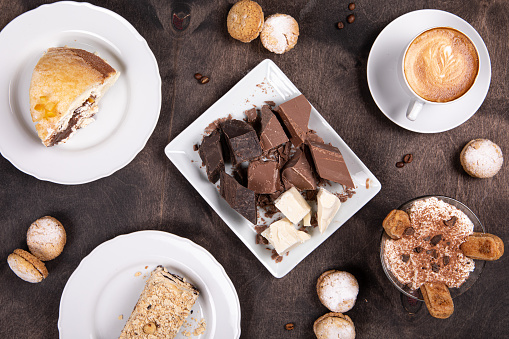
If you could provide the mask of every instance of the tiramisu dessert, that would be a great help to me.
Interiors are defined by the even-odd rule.
[[[412,290],[420,288],[426,282],[443,282],[450,288],[457,288],[463,284],[475,267],[474,261],[464,255],[459,247],[473,231],[474,226],[471,220],[461,211],[455,207],[435,197],[430,198],[415,201],[408,211],[409,223],[404,229],[400,239],[389,239],[385,242],[384,251],[385,264],[394,275],[402,284],[406,284]]]

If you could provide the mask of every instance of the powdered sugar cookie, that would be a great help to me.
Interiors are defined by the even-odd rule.
[[[234,4],[230,10],[227,17],[227,28],[230,35],[234,38],[245,43],[247,43],[257,38],[263,28],[264,20],[264,15],[261,6],[256,2],[248,0],[241,0]]]
[[[42,261],[48,261],[54,259],[62,252],[66,242],[66,233],[62,224],[56,219],[50,216],[45,216],[32,223],[27,232],[27,242],[30,252]]]
[[[318,339],[355,339],[355,328],[352,320],[348,316],[341,313],[336,313],[332,312],[324,315],[317,319],[314,324],[313,329],[315,334]]]
[[[299,27],[297,21],[289,15],[283,14],[275,14],[270,16],[266,19],[260,36],[263,46],[270,51],[279,54],[283,54],[293,48],[297,42],[299,34]]]
[[[317,291],[319,299],[323,305],[333,312],[348,312],[355,304],[359,289],[358,282],[352,274],[342,271],[332,270],[324,272],[318,279],[317,284]]]
[[[499,146],[491,141],[486,139],[474,139],[465,146],[461,152],[460,157],[461,164],[466,172],[473,177],[482,178],[486,178],[493,177],[501,169],[503,162],[503,155]]]

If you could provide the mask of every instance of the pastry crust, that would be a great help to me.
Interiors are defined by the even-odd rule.
[[[350,317],[341,313],[337,312],[331,312],[324,315],[319,318],[314,322],[313,329],[317,339],[327,339],[332,338],[351,339],[355,339],[355,327],[353,322]]]
[[[392,210],[386,217],[383,221],[382,225],[388,235],[393,239],[400,239],[407,228],[411,226],[409,215],[405,211],[397,210]]]
[[[37,133],[45,146],[50,146],[60,142],[64,142],[79,128],[84,127],[93,121],[93,116],[97,110],[97,103],[103,94],[116,80],[119,73],[98,56],[84,50],[64,47],[58,47],[49,49],[40,59],[34,69],[32,76],[29,93],[30,99],[30,112],[32,119],[36,124]],[[85,105],[83,111],[87,111],[83,118],[75,123],[76,128],[67,136],[61,140],[55,140],[55,135],[67,128],[75,110]],[[93,101],[86,101],[92,97]]]
[[[254,1],[246,0],[241,0],[234,4],[228,13],[227,22],[227,28],[230,35],[234,38],[245,43],[247,43],[257,38],[262,30],[264,22],[264,15],[261,6]]]
[[[441,319],[445,319],[449,317],[453,314],[454,310],[454,306],[453,301],[448,288],[444,283],[438,282],[431,283],[427,282],[422,285],[420,289],[424,300],[429,312],[433,317]]]
[[[466,241],[461,244],[460,247],[461,251],[468,257],[473,259],[490,261],[497,260],[503,255],[504,251],[504,243],[499,237],[492,234],[474,232],[473,234],[467,237]]]
[[[120,335],[119,339],[145,338],[155,339],[158,338],[174,338],[177,334],[184,321],[190,312],[199,295],[198,290],[184,279],[174,274],[170,273],[162,266],[158,266],[151,274],[139,299],[125,326]]]

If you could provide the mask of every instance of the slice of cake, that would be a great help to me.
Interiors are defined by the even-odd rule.
[[[182,277],[168,272],[164,267],[158,266],[151,274],[140,297],[120,335],[119,339],[138,338],[174,338],[177,334],[184,321],[190,313],[191,309],[199,296],[199,291]]]

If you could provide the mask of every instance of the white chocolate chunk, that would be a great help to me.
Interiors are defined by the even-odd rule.
[[[275,205],[292,223],[297,224],[311,211],[311,207],[309,205],[296,188],[292,186],[292,188],[286,191],[275,201]]]
[[[306,226],[311,226],[311,210],[309,213],[304,216],[303,221],[303,225]]]
[[[269,242],[272,246],[273,245],[279,255],[282,255],[293,246],[304,242],[311,238],[309,234],[297,230],[294,226],[287,218],[283,218],[271,224],[270,227],[261,233]]]
[[[323,234],[327,228],[338,211],[341,205],[339,198],[325,189],[321,187],[317,195],[317,201],[318,209],[317,213],[318,225],[321,234]]]

